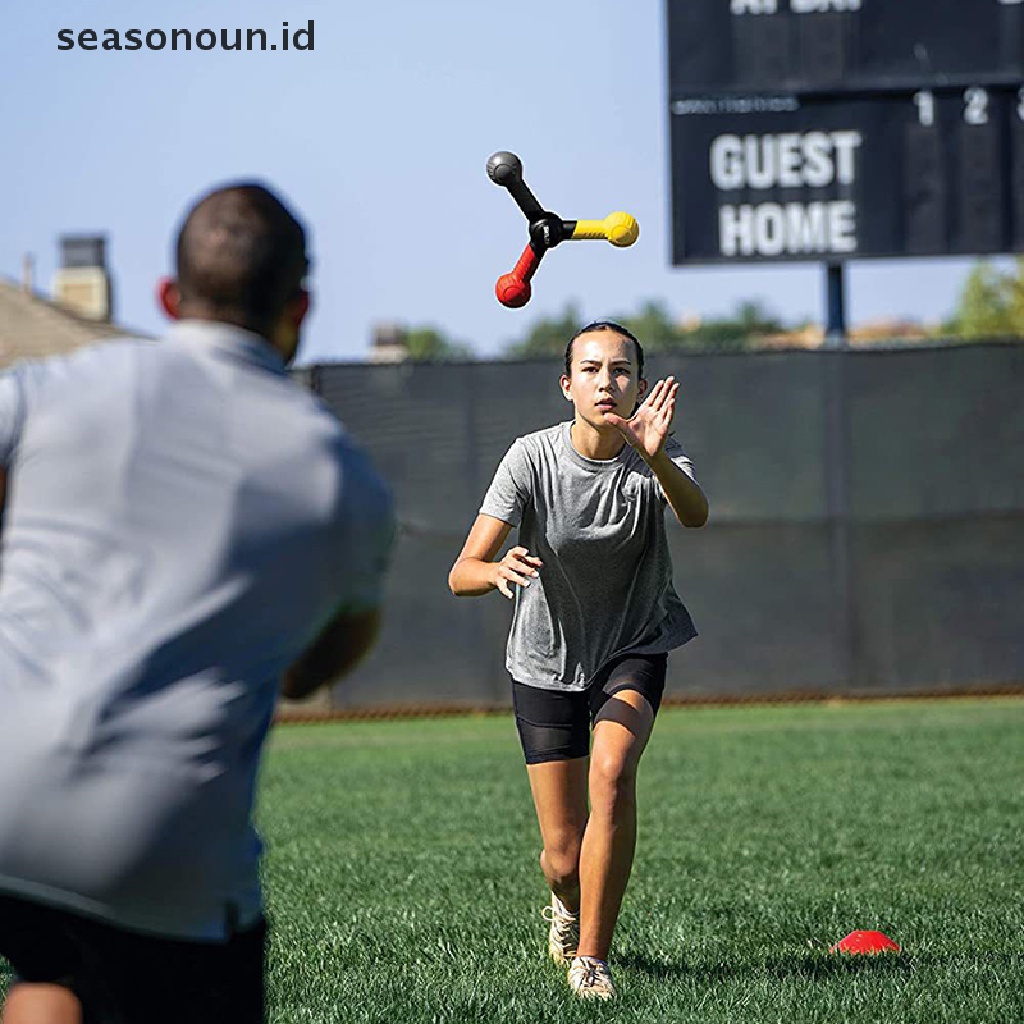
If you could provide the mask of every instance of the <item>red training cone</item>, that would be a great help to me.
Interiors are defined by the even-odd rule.
[[[874,954],[892,951],[899,952],[901,947],[880,931],[853,931],[837,943],[828,948],[831,953],[841,952],[852,954]]]

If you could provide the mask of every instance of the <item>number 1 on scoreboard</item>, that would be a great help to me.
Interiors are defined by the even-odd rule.
[[[918,111],[918,119],[921,126],[930,127],[934,125],[935,110],[934,97],[933,92],[926,90],[915,92],[913,99]]]

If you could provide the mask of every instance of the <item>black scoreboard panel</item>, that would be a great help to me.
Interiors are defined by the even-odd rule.
[[[878,256],[975,255],[1024,251],[1024,0],[666,0],[672,164],[673,262],[797,261]]]
[[[1024,251],[1024,87],[972,88],[964,89],[923,89],[862,95],[689,98],[671,103],[673,264],[813,260],[839,261],[850,258],[981,254]]]
[[[669,86],[671,98],[698,93],[762,90],[775,91],[857,90],[867,88],[1010,84],[1024,82],[1024,0],[666,0],[669,38]]]

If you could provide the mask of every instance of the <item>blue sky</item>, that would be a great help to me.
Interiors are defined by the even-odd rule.
[[[556,314],[574,300],[587,318],[634,311],[646,298],[662,301],[676,315],[727,313],[741,300],[759,298],[785,318],[822,317],[823,270],[819,267],[670,268],[665,47],[662,4],[653,0],[517,0],[516,4],[468,0],[393,0],[359,4],[337,0],[176,0],[172,5],[104,0],[49,0],[41,4],[6,3],[0,17],[0,74],[4,135],[0,276],[19,278],[23,252],[35,254],[38,286],[47,291],[56,265],[58,234],[94,230],[108,232],[119,321],[158,334],[163,322],[153,300],[153,282],[169,270],[172,230],[193,196],[224,180],[257,177],[271,183],[292,203],[311,228],[316,302],[302,354],[304,362],[364,358],[375,321],[438,326],[483,356],[494,355],[541,314]],[[567,218],[595,218],[625,208],[642,224],[640,242],[621,252],[603,243],[565,244],[544,259],[528,307],[506,311],[493,298],[494,279],[511,268],[526,241],[526,223],[507,193],[491,184],[483,169],[489,153],[510,148],[523,158],[527,181],[543,204]],[[970,263],[962,260],[851,263],[848,279],[851,322],[900,315],[934,320],[950,312]],[[314,20],[312,52],[59,52],[59,29],[263,28],[276,39],[285,20],[295,29]]]

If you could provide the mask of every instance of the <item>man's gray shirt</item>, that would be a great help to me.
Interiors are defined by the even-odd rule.
[[[165,342],[118,341],[16,369],[0,378],[0,460],[8,469],[7,507],[0,558],[0,889],[134,929],[189,939],[219,939],[259,918],[261,904],[257,869],[260,844],[250,822],[260,750],[270,721],[281,675],[336,611],[376,608],[393,528],[391,494],[327,408],[289,378],[279,354],[256,336],[234,328],[191,322],[174,326]]]
[[[651,654],[671,651],[697,635],[692,620],[673,588],[672,568],[664,524],[666,501],[653,471],[628,444],[614,460],[591,460],[579,454],[571,443],[570,421],[518,438],[501,461],[479,512],[519,527],[519,544],[545,563],[529,587],[515,587],[515,609],[507,649],[507,670],[517,682],[546,689],[583,690],[608,660],[626,652]],[[669,437],[665,447],[674,464],[693,479],[692,464],[677,441]]]

